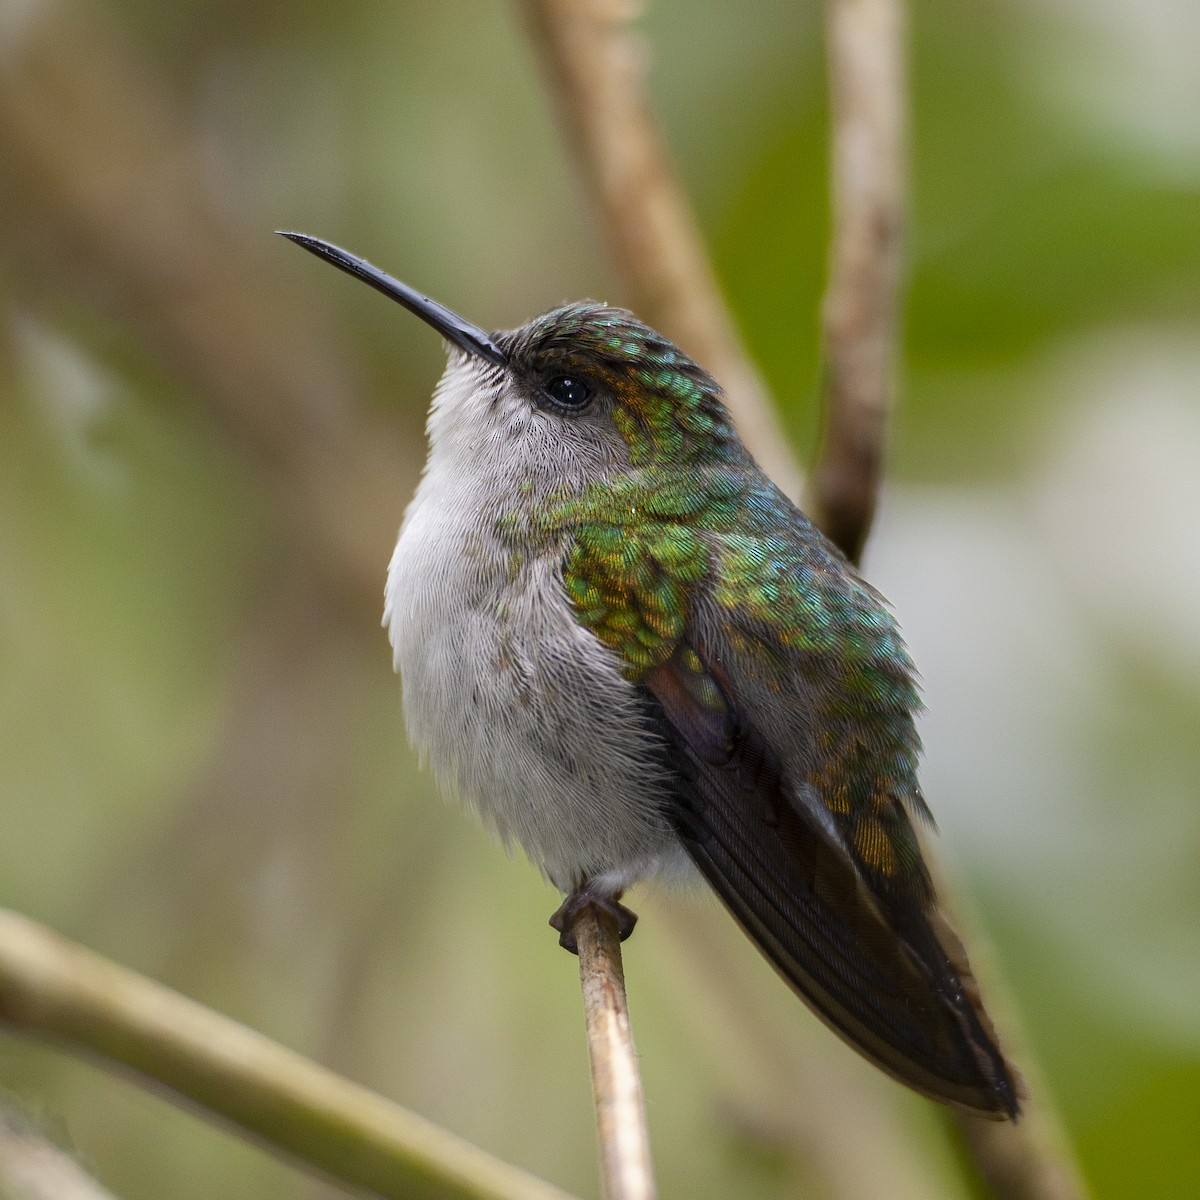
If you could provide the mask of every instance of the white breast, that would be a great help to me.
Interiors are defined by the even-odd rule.
[[[489,464],[486,459],[501,449],[458,429],[453,405],[474,403],[474,397],[456,395],[452,370],[440,385],[431,422],[431,453],[426,472],[406,515],[387,575],[385,620],[402,680],[407,732],[443,786],[466,800],[507,844],[518,841],[550,880],[565,891],[597,876],[617,890],[643,876],[680,865],[684,855],[661,815],[663,780],[633,687],[620,675],[614,655],[576,621],[561,581],[561,548],[519,555],[497,525],[507,506],[518,502],[522,463]]]

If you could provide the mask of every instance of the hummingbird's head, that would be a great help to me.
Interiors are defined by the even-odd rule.
[[[658,469],[741,462],[747,459],[714,379],[668,340],[624,310],[590,302],[574,303],[552,310],[515,329],[490,334],[362,260],[322,240],[286,232],[291,240],[386,294],[433,326],[450,344],[450,361],[435,394],[429,422],[431,461],[444,456],[465,472],[494,471],[539,493],[579,489],[624,469]]]

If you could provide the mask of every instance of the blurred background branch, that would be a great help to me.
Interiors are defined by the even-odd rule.
[[[94,1181],[74,1159],[27,1123],[0,1108],[0,1200],[116,1200],[113,1194]]]
[[[719,379],[739,413],[742,436],[773,478],[793,497],[799,495],[801,476],[762,378],[743,346],[712,269],[690,203],[677,178],[645,92],[644,77],[649,62],[646,48],[630,24],[643,8],[639,0],[520,0],[518,7],[524,18],[563,138],[629,301],[640,317],[676,342]]]
[[[906,192],[906,135],[908,100],[905,84],[904,7],[901,0],[826,0],[826,36],[831,97],[831,195],[832,231],[828,285],[823,304],[824,359],[823,426],[807,498],[807,509],[813,520],[854,562],[859,562],[877,503],[894,384]]]
[[[881,485],[895,381],[907,187],[907,141],[906,32],[903,0],[828,0],[825,6],[831,104],[831,238],[829,280],[823,306],[824,364],[821,437],[806,499],[810,516],[853,562],[859,562],[871,529]],[[1044,1087],[1035,1087],[1027,1098],[1019,1124],[997,1123],[959,1112],[952,1113],[964,1149],[991,1194],[1001,1200],[1081,1200],[1087,1193],[1059,1118]],[[983,937],[971,936],[972,960],[983,963],[986,1001],[1008,1018],[999,1026],[1003,1040],[1029,1080],[1041,1077],[1026,1038],[1019,1039],[1020,1052],[1012,1045],[1020,1021]],[[963,907],[937,865],[938,851],[926,841],[942,903],[952,912]]]
[[[0,790],[0,899],[311,1054],[535,1172],[589,1195],[595,1168],[574,989],[558,950],[520,932],[540,926],[554,898],[432,797],[406,751],[378,613],[383,567],[421,458],[420,428],[439,356],[381,305],[293,262],[268,231],[286,224],[333,237],[491,326],[607,286],[505,6],[140,5],[41,1],[0,7]],[[1100,1197],[1192,1200],[1200,1178],[1189,1115],[1200,1101],[1194,845],[1197,584],[1176,551],[1195,539],[1200,268],[1195,17],[1164,0],[1133,8],[928,0],[911,8],[913,153],[902,420],[890,442],[889,484],[866,572],[895,603],[926,682],[926,789],[1016,994],[1053,1094]],[[973,1187],[934,1116],[816,1030],[716,912],[646,895],[638,936],[625,946],[664,1195],[965,1197]],[[674,227],[704,231],[720,282],[796,446],[814,441],[828,208],[828,90],[814,6],[657,0],[642,27],[657,56],[651,77],[626,7],[580,8],[648,113],[651,93],[696,211]],[[53,1109],[120,1195],[330,1194],[169,1108],[23,1040],[0,1039],[0,1076]],[[615,293],[686,342],[624,275]],[[1012,1180],[1031,1164],[1018,1140],[998,1148]],[[544,12],[549,39],[572,14]],[[699,279],[659,265],[655,279]]]
[[[905,205],[906,112],[903,6],[899,0],[830,0],[826,7],[831,110],[832,238],[824,317],[826,357],[822,436],[807,498],[814,521],[857,563],[868,536],[877,502],[892,398]],[[689,337],[692,351],[724,381],[715,363],[732,369],[728,401],[753,450],[786,489],[802,478],[762,386],[742,384],[744,350],[737,344],[716,281],[642,91],[643,55],[627,25],[638,7],[606,0],[588,5],[540,0],[523,5],[568,145],[627,286],[667,329]],[[1038,1095],[1020,1126],[999,1126],[962,1116],[963,1143],[994,1196],[1010,1200],[1065,1200],[1085,1194],[1049,1101]],[[858,1146],[863,1130],[850,1122],[842,1135]],[[687,263],[686,271],[662,269],[666,263]]]
[[[36,5],[0,47],[0,154],[7,165],[0,186],[0,218],[6,226],[5,253],[31,301],[51,310],[65,293],[100,306],[128,325],[193,389],[283,497],[299,521],[303,536],[339,587],[377,597],[380,560],[386,561],[396,522],[396,479],[412,475],[422,458],[420,445],[401,446],[396,434],[363,403],[363,382],[321,308],[284,283],[266,258],[271,242],[240,229],[210,198],[201,154],[173,119],[171,103],[150,84],[145,71],[97,15],[52,1]]]
[[[567,1194],[491,1156],[443,1130],[224,1017],[61,938],[25,918],[0,910],[0,1019],[21,1032],[48,1039],[130,1069],[293,1158],[352,1187],[397,1200],[571,1200]]]

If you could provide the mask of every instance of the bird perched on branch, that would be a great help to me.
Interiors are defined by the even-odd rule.
[[[930,1097],[990,1116],[1017,1116],[1017,1078],[1002,1056],[961,945],[939,908],[913,823],[930,819],[918,786],[915,670],[884,600],[762,472],[740,440],[714,380],[675,346],[624,310],[583,302],[555,309],[514,330],[491,334],[329,242],[289,232],[286,237],[394,299],[435,328],[449,344],[449,364],[433,395],[426,469],[403,523],[387,577],[385,618],[402,678],[407,729],[442,785],[464,798],[506,843],[518,842],[566,899],[551,921],[571,949],[573,917],[587,903],[609,908],[627,937],[636,919],[619,899],[635,881],[700,872],[768,960],[822,1019],[880,1068]]]

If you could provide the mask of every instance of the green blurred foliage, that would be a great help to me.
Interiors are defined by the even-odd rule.
[[[1199,874],[1200,662],[1196,457],[1200,450],[1200,160],[1197,17],[1186,0],[1131,5],[921,0],[911,10],[912,202],[906,330],[888,502],[867,566],[895,602],[926,676],[929,791],[947,853],[976,901],[1098,1198],[1191,1197],[1200,1192]],[[556,900],[525,863],[508,861],[466,817],[438,801],[405,747],[398,693],[374,607],[347,600],[312,561],[303,525],[255,456],[95,283],[33,286],[0,237],[0,899],[288,1042],[584,1196],[594,1196],[593,1133],[574,972],[543,925]],[[620,300],[557,142],[514,13],[505,5],[125,3],[96,13],[204,165],[209,200],[249,246],[245,271],[269,274],[331,314],[361,362],[368,402],[414,447],[440,352],[421,325],[268,237],[272,227],[305,228],[353,248],[489,326],[510,325],[569,296]],[[826,98],[819,9],[774,1],[656,0],[642,22],[654,59],[651,83],[735,312],[803,453],[815,439],[819,311],[828,227]],[[947,1196],[966,1194],[936,1120],[831,1042],[713,914],[648,897],[626,960],[664,1195],[770,1197],[807,1193],[802,1158],[772,1136],[770,1098],[787,1092],[680,946],[682,930],[711,931],[764,1026],[802,1062],[832,1062],[898,1109]],[[60,1125],[106,1181],[124,1196],[316,1196],[324,1188],[137,1089],[40,1047],[0,1038],[0,1084]],[[395,479],[396,523],[415,480]],[[0,20],[14,54],[27,27]]]

